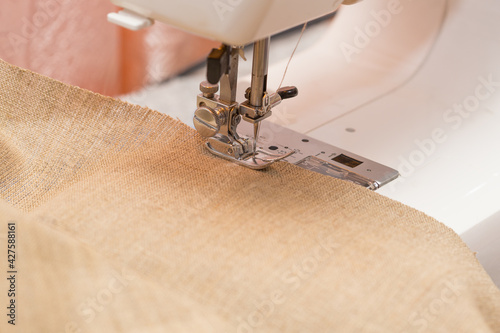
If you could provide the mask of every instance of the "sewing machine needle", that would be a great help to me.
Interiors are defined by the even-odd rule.
[[[254,125],[254,137],[253,148],[253,152],[254,156],[256,155],[257,141],[259,134],[260,126],[260,122],[255,122]]]

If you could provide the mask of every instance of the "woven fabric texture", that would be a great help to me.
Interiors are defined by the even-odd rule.
[[[52,79],[0,62],[0,252],[7,253],[7,223],[17,223],[16,329],[20,332],[495,332],[500,332],[500,293],[471,252],[452,230],[422,213],[357,186],[300,169],[286,163],[278,163],[265,171],[251,171],[210,155],[203,149],[201,138],[186,125],[157,112],[60,83]],[[8,281],[0,281],[0,306],[6,314]],[[2,313],[0,332],[15,331]],[[0,270],[7,272],[7,255],[1,258]]]

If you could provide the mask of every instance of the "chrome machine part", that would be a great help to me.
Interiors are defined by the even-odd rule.
[[[269,38],[254,43],[254,54],[251,86],[247,91],[246,96],[247,100],[240,104],[236,101],[238,64],[242,52],[242,48],[223,45],[217,49],[212,50],[207,62],[207,80],[200,84],[201,93],[197,98],[197,109],[194,115],[193,122],[196,129],[203,137],[207,138],[206,147],[214,154],[244,166],[254,169],[262,169],[274,162],[290,156],[294,151],[290,150],[277,154],[262,148],[257,149],[257,144],[260,122],[270,116],[272,108],[280,103],[284,99],[296,96],[298,92],[296,87],[286,87],[273,94],[267,93],[267,73],[269,53]],[[236,130],[242,119],[253,124],[253,135],[240,136]],[[220,95],[215,95],[219,90],[220,83]]]
[[[269,47],[270,39],[268,38],[263,40],[258,41],[254,44],[254,48],[252,70],[251,84],[250,93],[250,104],[255,107],[261,107],[262,105],[264,94],[267,89],[268,61],[269,57]]]
[[[286,99],[297,96],[298,92],[297,87],[284,87],[273,93],[267,92],[267,73],[269,50],[269,38],[255,43],[251,87],[246,90],[245,96],[247,100],[240,104],[236,100],[238,62],[242,52],[241,48],[225,45],[213,50],[208,59],[207,81],[200,83],[200,94],[197,99],[197,107],[193,121],[198,132],[207,139],[206,146],[213,154],[252,169],[262,169],[279,160],[284,160],[300,167],[326,175],[352,182],[372,190],[376,190],[399,176],[398,171],[375,162],[277,125],[264,122],[272,113],[272,109]],[[220,96],[216,94],[220,85]],[[247,124],[240,124],[242,118]]]
[[[395,179],[400,175],[398,171],[386,166],[342,149],[325,143],[276,124],[267,122],[263,122],[260,136],[258,149],[266,149],[277,154],[282,154],[292,149],[295,153],[282,160],[296,165],[302,168],[336,178],[349,181],[367,188],[374,191]],[[242,133],[250,134],[252,130],[250,126],[241,126]]]
[[[214,109],[204,106],[200,106],[196,111],[194,117],[193,122],[196,129],[202,136],[207,138],[215,136],[221,130],[221,126],[225,124],[226,116],[226,110],[221,107],[217,107]]]

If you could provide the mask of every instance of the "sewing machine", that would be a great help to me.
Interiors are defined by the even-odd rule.
[[[398,177],[398,171],[347,151],[284,128],[274,129],[272,138],[261,134],[262,121],[272,116],[272,110],[284,100],[298,96],[298,90],[295,86],[278,87],[274,93],[267,88],[270,36],[290,28],[333,12],[341,5],[342,0],[325,0],[312,2],[275,0],[187,1],[154,1],[112,0],[115,4],[126,9],[109,15],[108,20],[134,31],[150,26],[157,19],[196,34],[223,42],[222,47],[212,50],[207,61],[207,80],[202,82],[193,121],[198,132],[207,139],[206,146],[213,154],[252,169],[262,169],[279,160],[285,160],[307,169],[354,182],[365,187],[375,190]],[[245,93],[245,101],[237,103],[238,69],[240,57],[245,59],[244,46],[253,42],[253,60],[251,82]],[[241,119],[251,124],[251,128],[240,125]]]
[[[500,122],[500,42],[500,2],[493,0],[439,0],[399,1],[371,0],[343,7],[333,20],[322,23],[304,49],[295,55],[287,79],[300,87],[300,94],[285,103],[276,103],[297,93],[294,89],[273,93],[263,88],[262,108],[258,106],[261,97],[238,104],[233,97],[236,84],[234,67],[243,44],[257,41],[253,81],[238,80],[239,85],[259,93],[265,81],[268,36],[335,10],[342,1],[316,1],[300,6],[303,1],[261,1],[251,0],[199,1],[199,8],[187,7],[191,0],[162,11],[162,0],[154,7],[152,1],[116,0],[115,4],[130,10],[131,20],[111,19],[133,29],[150,25],[154,18],[231,45],[219,50],[223,57],[212,55],[216,60],[225,58],[226,69],[221,65],[220,95],[217,100],[213,83],[203,84],[194,123],[203,136],[219,133],[206,140],[210,150],[215,138],[224,147],[230,143],[240,144],[233,128],[217,119],[219,107],[242,105],[253,109],[239,114],[245,120],[236,129],[243,139],[241,145],[248,153],[239,156],[215,149],[215,153],[237,162],[264,165],[281,158],[308,169],[343,178],[355,175],[373,159],[398,169],[402,176],[377,191],[381,194],[418,209],[440,220],[461,235],[500,285],[500,268],[497,263],[500,250],[498,239],[500,214],[500,133],[498,129]],[[173,83],[158,88],[158,103],[154,102],[154,90],[149,91],[148,105],[161,110],[179,110],[175,116],[188,123],[193,117],[184,115],[191,102],[187,96],[173,106],[163,97],[167,93],[181,96],[188,87],[182,84],[178,90]],[[284,57],[268,64],[268,87],[278,88],[288,59]],[[384,181],[368,175],[354,180],[373,189],[397,177],[397,171],[375,163],[388,174]],[[296,43],[299,32],[286,42]],[[283,10],[285,21],[275,22]],[[260,124],[260,133],[255,133],[254,122]],[[246,30],[252,22],[259,22],[253,29]],[[187,16],[179,14],[182,10],[192,11]],[[244,100],[243,90],[236,95]],[[329,145],[340,145],[344,150]]]

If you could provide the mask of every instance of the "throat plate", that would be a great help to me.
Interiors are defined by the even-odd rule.
[[[346,180],[362,186],[372,190],[376,190],[399,177],[399,172],[396,170],[381,164],[332,145],[320,141],[273,123],[263,121],[261,124],[261,129],[258,141],[258,148],[264,150],[272,151],[278,154],[283,154],[293,149],[295,153],[283,159],[283,160],[296,165],[302,168],[336,178]],[[240,126],[240,132],[249,137],[253,136],[251,126]]]

